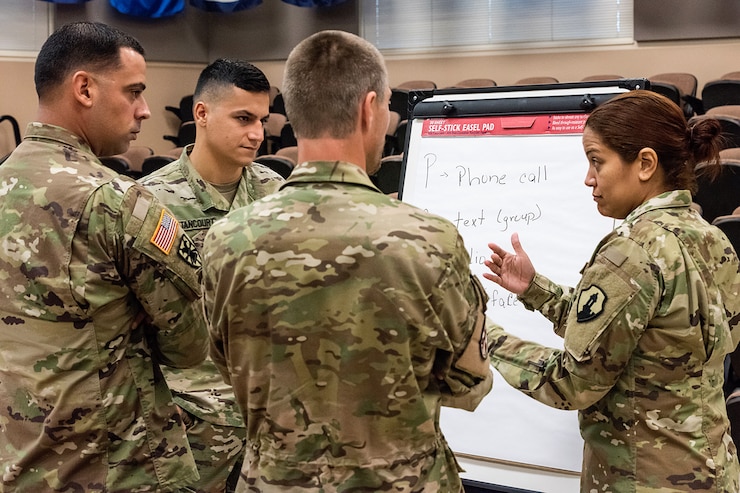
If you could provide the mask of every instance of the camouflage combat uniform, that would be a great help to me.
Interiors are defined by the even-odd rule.
[[[649,200],[633,211],[615,231],[602,240],[575,290],[560,287],[539,274],[520,299],[554,323],[556,333],[564,337],[564,352],[514,338],[496,327],[489,332],[492,363],[513,387],[554,408],[579,409],[580,429],[585,442],[581,492],[647,492],[692,491],[737,492],[740,472],[735,447],[731,440],[722,389],[724,356],[733,350],[740,335],[740,281],[737,256],[726,237],[690,209],[691,195],[686,191],[671,191]]]
[[[228,476],[234,465],[240,463],[246,433],[240,411],[236,405],[231,386],[227,385],[212,361],[208,359],[198,367],[187,369],[163,369],[167,381],[173,392],[175,402],[189,414],[185,416],[191,446],[201,478],[193,487],[198,491],[207,492],[223,491]],[[235,196],[231,204],[212,186],[199,175],[189,160],[192,144],[185,148],[179,159],[140,180],[151,191],[170,209],[200,250],[206,233],[212,224],[230,211],[276,191],[283,182],[283,178],[268,168],[256,163],[245,167]]]
[[[196,249],[171,215],[142,187],[102,166],[85,142],[62,128],[32,122],[24,140],[0,169],[0,277],[0,462],[2,466],[1,492],[83,491],[88,492],[175,491],[197,479],[197,472],[177,409],[157,363],[179,367],[198,365],[207,354],[207,334],[200,304],[199,270],[188,263]],[[152,323],[135,323],[144,310]]]
[[[312,162],[298,165],[279,192],[229,214],[210,229],[203,248],[206,313],[211,323],[212,358],[233,386],[247,425],[247,450],[238,491],[268,491],[321,492],[366,491],[457,492],[461,490],[457,464],[438,426],[440,405],[453,405],[472,410],[489,390],[492,382],[484,331],[472,334],[483,326],[485,297],[479,282],[470,274],[468,254],[453,224],[381,193],[358,166],[340,162]],[[462,365],[466,349],[479,364]]]

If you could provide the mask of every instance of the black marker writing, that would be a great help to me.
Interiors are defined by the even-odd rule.
[[[521,174],[519,178],[519,183],[538,183],[542,182],[547,181],[547,165],[542,165],[538,167],[536,172],[526,172]]]
[[[481,210],[480,216],[470,217],[462,217],[460,212],[457,213],[457,218],[453,221],[458,229],[462,226],[463,227],[477,227],[482,226],[485,219],[483,210]]]
[[[428,181],[430,168],[435,164],[437,160],[437,156],[433,153],[429,153],[424,156],[424,158],[426,162],[426,167],[425,188],[429,187],[428,186]]]
[[[528,225],[532,222],[541,218],[542,212],[538,204],[535,205],[536,210],[527,211],[513,214],[505,214],[503,209],[499,210],[496,220],[496,222],[503,225],[501,231],[507,231],[511,223],[524,223]]]
[[[484,261],[488,259],[489,257],[479,254],[478,251],[471,247],[470,249],[469,247],[469,252],[472,266],[473,265],[484,265]]]
[[[494,289],[491,294],[490,299],[491,304],[495,308],[505,308],[520,305],[520,303],[515,294],[508,292],[499,293],[499,289]]]
[[[458,179],[458,186],[471,186],[493,184],[506,185],[506,174],[487,174],[473,175],[469,167],[458,165],[456,167]]]

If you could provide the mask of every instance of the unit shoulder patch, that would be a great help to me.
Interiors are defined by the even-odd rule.
[[[591,284],[589,287],[584,289],[579,293],[576,306],[577,310],[577,322],[586,322],[595,319],[604,312],[605,305],[607,298],[606,293],[599,287]]]
[[[178,254],[186,263],[192,267],[197,268],[201,268],[201,259],[194,242],[192,240],[187,234],[183,234],[178,248]]]

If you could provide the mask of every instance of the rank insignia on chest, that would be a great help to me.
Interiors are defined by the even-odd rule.
[[[604,291],[597,286],[592,285],[587,288],[580,291],[577,302],[577,322],[586,322],[594,319],[603,313],[605,304],[607,297]]]
[[[150,241],[153,244],[163,252],[168,255],[171,250],[178,232],[179,224],[175,217],[165,209],[163,209],[160,216],[159,222]]]

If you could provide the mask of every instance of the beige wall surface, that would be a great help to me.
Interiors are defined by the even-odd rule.
[[[590,74],[617,74],[627,77],[646,77],[665,72],[687,72],[695,74],[699,81],[699,92],[704,83],[732,71],[740,71],[740,39],[716,41],[673,42],[635,44],[623,46],[576,48],[564,50],[542,50],[495,52],[444,53],[411,56],[393,55],[386,56],[391,85],[414,79],[427,79],[435,81],[439,87],[445,87],[467,78],[492,78],[500,85],[510,85],[520,78],[544,75],[552,76],[563,82],[577,81]],[[154,62],[148,65],[146,97],[152,113],[151,119],[145,122],[137,144],[150,146],[157,152],[164,152],[174,146],[162,136],[176,134],[178,119],[163,108],[167,105],[177,106],[181,97],[192,92],[198,75],[204,64],[178,64]],[[0,114],[10,114],[18,120],[23,134],[26,124],[33,120],[36,113],[36,97],[33,85],[33,59],[0,58]],[[273,85],[282,86],[283,61],[254,62],[264,71]],[[0,126],[0,157],[13,149],[14,141],[11,126],[4,121]]]

